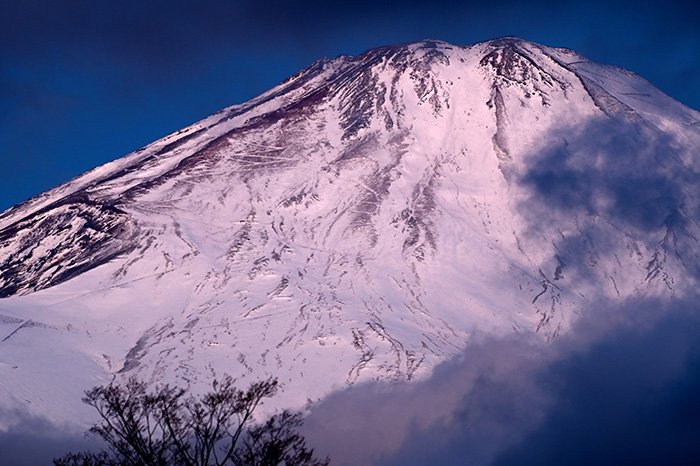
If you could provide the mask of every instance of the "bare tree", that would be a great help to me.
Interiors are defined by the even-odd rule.
[[[83,401],[96,409],[101,419],[90,431],[100,436],[107,444],[108,451],[71,453],[53,461],[58,466],[106,466],[110,465],[177,466],[243,465],[260,466],[320,466],[329,464],[329,459],[318,460],[296,429],[302,424],[302,415],[285,410],[260,424],[254,423],[253,414],[263,399],[274,396],[278,389],[278,381],[271,379],[254,383],[245,391],[237,389],[232,378],[227,375],[222,381],[213,383],[213,390],[200,397],[188,395],[185,390],[165,385],[150,393],[144,383],[132,378],[124,386],[112,384],[87,391]]]

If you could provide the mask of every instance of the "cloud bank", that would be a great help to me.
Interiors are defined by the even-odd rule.
[[[333,465],[508,465],[523,466],[548,464],[689,465],[700,462],[700,334],[700,295],[673,302],[648,299],[593,304],[570,332],[548,343],[534,336],[518,335],[501,340],[477,336],[461,355],[437,367],[429,378],[409,384],[361,384],[333,395],[311,411],[301,431],[320,455],[329,455]],[[80,451],[98,446],[97,439],[62,429],[36,418],[25,418],[20,427],[0,435],[0,464],[19,465],[49,464],[51,459],[70,451]],[[15,416],[19,413],[0,413]]]
[[[695,234],[700,178],[688,161],[695,156],[681,152],[675,140],[627,119],[604,118],[551,134],[550,143],[528,159],[528,169],[519,180],[531,195],[520,207],[534,241],[541,241],[543,231],[554,230],[578,217],[576,233],[556,240],[555,249],[566,266],[564,273],[577,288],[586,282],[601,287],[588,260],[592,241],[600,257],[616,257],[628,231],[651,251],[658,249],[680,263],[678,276],[665,282],[657,298],[650,284],[648,295],[633,288],[615,299],[597,290],[587,305],[577,311],[579,317],[571,329],[549,342],[530,333],[497,339],[473,335],[463,354],[437,367],[428,379],[410,384],[367,384],[330,396],[311,412],[305,428],[310,442],[339,465],[439,465],[658,464],[700,464],[700,314],[700,297],[693,287],[700,276],[697,265],[698,240]]]
[[[0,409],[0,420],[11,421],[12,427],[10,431],[0,432],[0,464],[10,466],[32,466],[52,464],[52,459],[62,456],[71,451],[75,452],[102,448],[100,441],[94,436],[89,436],[79,431],[73,426],[57,426],[42,418],[31,416],[20,410],[7,411]]]
[[[383,386],[375,385],[358,386],[329,398],[311,412],[304,429],[312,445],[339,465],[440,465],[645,464],[696,464],[700,459],[700,375],[700,306],[695,298],[673,303],[644,299],[615,304],[594,305],[568,334],[548,343],[521,336],[499,340],[486,339],[470,345],[461,356],[438,367],[429,379],[410,385]]]

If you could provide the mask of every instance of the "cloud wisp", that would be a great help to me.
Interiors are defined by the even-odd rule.
[[[680,150],[675,140],[627,119],[601,118],[575,128],[551,133],[550,142],[531,158],[520,182],[532,195],[519,207],[531,230],[526,233],[531,242],[553,237],[553,252],[565,266],[563,284],[574,289],[588,283],[590,292],[570,330],[549,342],[537,335],[518,334],[498,339],[473,335],[463,354],[437,367],[428,379],[411,384],[364,384],[333,395],[312,410],[305,427],[312,444],[338,464],[361,465],[660,464],[691,464],[700,460],[700,448],[696,446],[700,424],[700,301],[693,284],[700,278],[697,266],[698,237],[695,233],[700,177],[687,162],[693,156]],[[632,254],[625,269],[617,254],[629,255],[628,246],[637,244],[655,257],[666,254],[669,264]],[[599,291],[601,279],[616,273],[620,287],[617,295]],[[651,281],[657,266],[661,278],[644,293],[637,290],[637,280]],[[636,266],[638,277],[625,277]]]

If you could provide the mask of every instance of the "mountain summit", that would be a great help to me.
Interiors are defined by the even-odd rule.
[[[589,302],[677,296],[697,286],[700,228],[699,176],[700,114],[676,102],[633,73],[592,62],[577,53],[508,37],[462,47],[435,40],[373,49],[359,56],[319,60],[259,97],[225,109],[122,158],[100,167],[0,214],[0,393],[0,406],[26,409],[55,421],[75,421],[82,390],[111,379],[135,375],[148,381],[207,385],[212,373],[229,373],[245,381],[276,375],[285,386],[278,404],[297,408],[352,383],[370,380],[407,380],[426,376],[436,364],[460,352],[477,334],[497,335],[532,331],[546,340],[566,331]]]

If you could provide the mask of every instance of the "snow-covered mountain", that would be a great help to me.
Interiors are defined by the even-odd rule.
[[[568,329],[587,303],[643,296],[677,297],[696,287],[700,254],[700,114],[669,98],[640,77],[619,68],[594,63],[571,50],[550,48],[510,37],[464,47],[433,41],[373,49],[359,56],[319,60],[266,93],[242,105],[235,105],[0,214],[0,367],[0,413],[23,409],[56,422],[88,422],[90,409],[81,410],[80,395],[89,387],[134,375],[149,381],[206,386],[214,374],[230,373],[246,383],[272,374],[285,385],[274,406],[301,407],[347,385],[368,380],[408,380],[423,377],[438,363],[460,352],[474,336],[535,332],[545,341]],[[5,415],[0,428],[10,428],[15,418]]]

